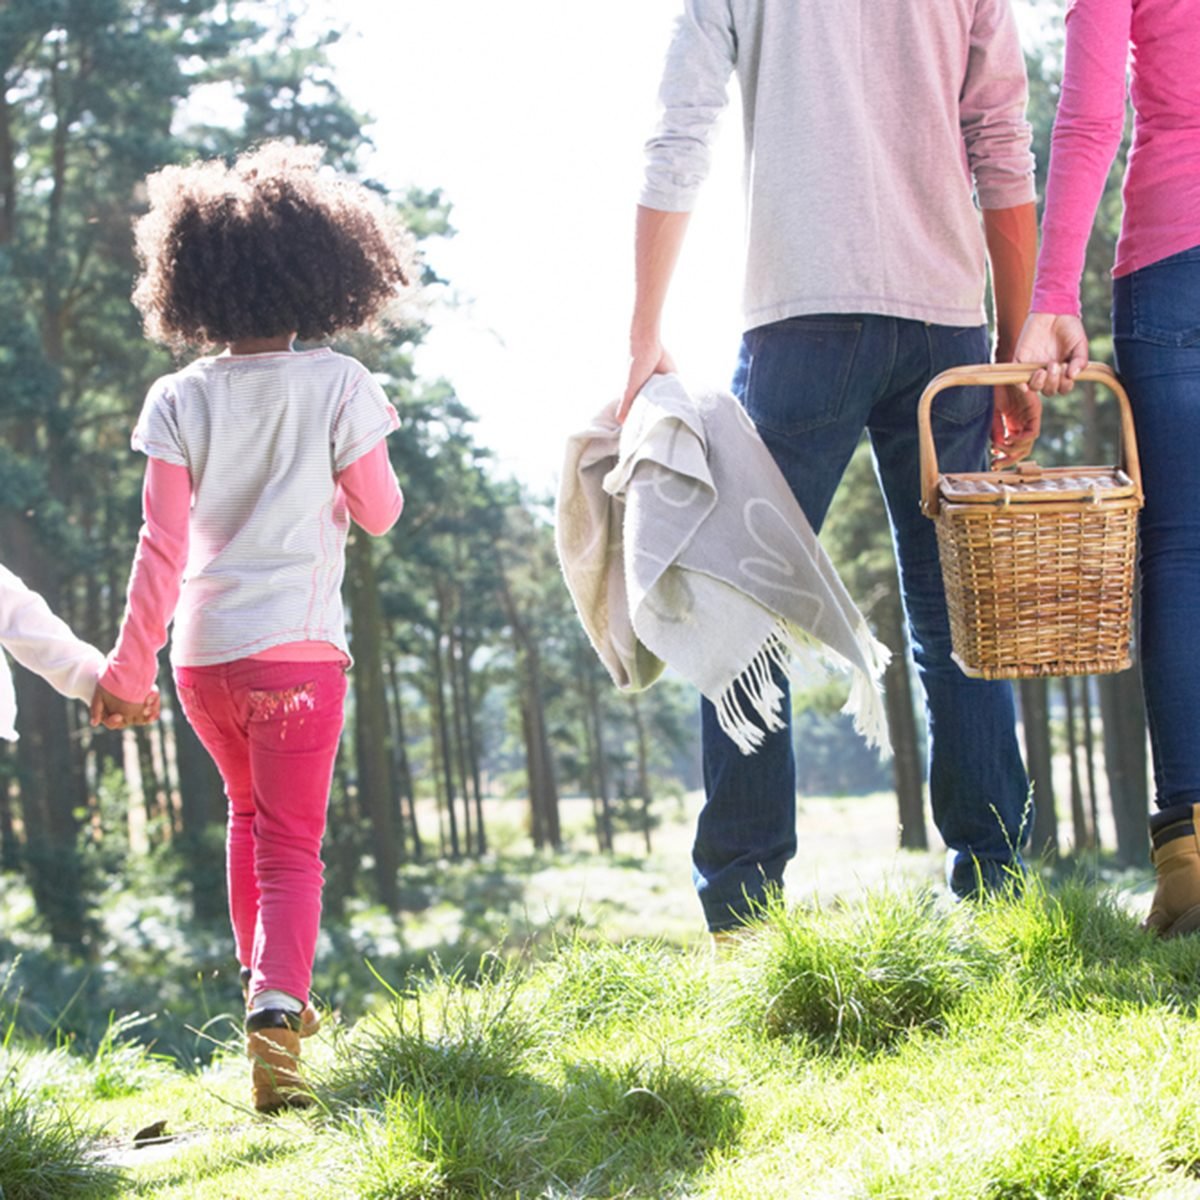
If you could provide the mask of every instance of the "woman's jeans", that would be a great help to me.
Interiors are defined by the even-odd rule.
[[[1139,653],[1150,732],[1158,807],[1200,803],[1200,512],[1200,249],[1200,245],[1114,280],[1113,323],[1116,366],[1130,394],[1145,492],[1145,504],[1140,523],[1141,611]]]
[[[320,923],[324,873],[320,855],[330,786],[342,727],[347,682],[344,668],[337,662],[280,662],[243,659],[214,666],[176,668],[175,677],[183,711],[222,775],[228,800],[227,869],[230,912],[239,963],[251,969],[250,996],[270,988],[307,1002]]]
[[[1013,696],[1010,684],[968,679],[952,661],[949,625],[933,523],[921,513],[916,406],[931,377],[947,367],[986,362],[991,357],[985,328],[949,327],[874,315],[800,316],[750,331],[744,337],[733,386],[813,527],[819,531],[834,493],[864,429],[869,432],[878,476],[888,508],[914,657],[925,694],[929,736],[931,801],[934,820],[952,855],[951,886],[960,896],[1001,885],[1010,877],[1031,826],[1027,779],[1017,742]],[[707,798],[699,819],[693,854],[694,876],[710,930],[732,929],[781,884],[784,866],[797,850],[792,726],[769,735],[756,753],[745,757],[720,729],[711,703],[702,702],[703,767]],[[954,472],[987,468],[992,412],[991,389],[961,388],[944,391],[934,403],[933,429],[941,468]],[[790,718],[790,704],[785,694],[783,713]]]

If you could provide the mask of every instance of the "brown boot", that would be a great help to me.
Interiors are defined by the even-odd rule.
[[[1151,817],[1152,859],[1157,874],[1157,885],[1149,914],[1142,927],[1167,939],[1200,930],[1200,805],[1183,804],[1162,810]]]
[[[278,1009],[264,1009],[249,1015],[246,1020],[247,1054],[251,1060],[254,1107],[259,1112],[270,1113],[286,1107],[301,1108],[315,1102],[299,1071],[300,1047],[300,1016]]]
[[[300,1015],[301,1024],[298,1031],[301,1038],[311,1037],[321,1029],[321,1018],[314,1006],[310,1003],[306,1003]],[[251,967],[242,967],[239,974],[246,1010],[250,1005],[249,989],[252,976]]]

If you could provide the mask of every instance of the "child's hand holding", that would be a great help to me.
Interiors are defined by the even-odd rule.
[[[107,729],[118,729],[147,724],[157,720],[160,714],[160,693],[155,686],[142,703],[122,700],[98,684],[91,703],[90,713],[92,726],[103,724]]]

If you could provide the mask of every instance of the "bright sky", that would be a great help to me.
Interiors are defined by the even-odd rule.
[[[446,377],[479,419],[478,438],[497,453],[500,469],[543,491],[557,487],[564,441],[623,386],[632,288],[632,237],[644,142],[653,125],[658,72],[680,0],[507,0],[318,0],[313,9],[350,28],[334,55],[339,85],[354,104],[374,117],[372,174],[394,187],[440,187],[452,204],[456,237],[429,245],[428,257],[460,302],[432,312],[433,331],[417,362],[423,375]],[[701,195],[668,302],[664,337],[685,378],[696,384],[728,384],[740,333],[741,157],[739,118],[733,106],[723,120],[711,176]]]

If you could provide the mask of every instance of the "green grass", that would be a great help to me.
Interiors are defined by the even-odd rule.
[[[605,941],[594,932],[563,936],[521,957],[490,957],[472,972],[437,971],[376,984],[384,999],[369,1016],[340,1028],[336,1022],[304,1049],[320,1104],[315,1110],[262,1121],[247,1110],[247,1070],[236,1039],[193,1070],[181,1070],[133,1043],[136,1027],[115,1025],[104,1052],[89,1059],[58,1050],[4,1049],[17,1101],[0,1102],[0,1146],[17,1142],[42,1171],[59,1171],[58,1191],[17,1190],[14,1160],[0,1158],[3,1196],[129,1196],[184,1200],[293,1194],[297,1178],[315,1200],[464,1200],[469,1197],[824,1198],[843,1200],[1130,1200],[1200,1197],[1200,1043],[1195,1035],[1200,986],[1200,937],[1164,943],[1143,934],[1114,893],[1074,880],[1050,889],[1034,884],[1022,898],[973,906],[951,905],[919,890],[877,889],[846,905],[774,906],[730,949],[720,955],[652,940]],[[127,1144],[133,1130],[164,1116],[181,1141],[170,1157],[141,1159]],[[95,1148],[122,1169],[122,1185],[97,1170]]]
[[[125,919],[133,908],[155,910],[139,896],[112,898],[103,973],[64,963],[38,947],[35,926],[17,914],[2,936],[25,956],[0,1001],[0,1196],[229,1200],[303,1194],[316,1200],[410,1200],[636,1198],[876,1200],[1200,1199],[1200,937],[1162,943],[1142,933],[1120,886],[1145,881],[1060,879],[1004,902],[957,906],[920,881],[852,888],[844,866],[819,899],[795,892],[719,955],[700,936],[686,868],[687,837],[664,828],[661,856],[647,860],[507,855],[485,864],[428,864],[406,876],[413,904],[396,918],[365,908],[328,931],[319,976],[333,1012],[303,1054],[320,1106],[266,1121],[252,1114],[225,931],[195,934],[167,904],[141,927]],[[809,804],[806,825],[842,836],[849,808]],[[174,1143],[134,1150],[133,1133],[163,1120]],[[927,881],[939,868],[913,856],[896,874]],[[810,850],[810,861],[835,867],[837,852]],[[872,853],[856,846],[856,870]]]

